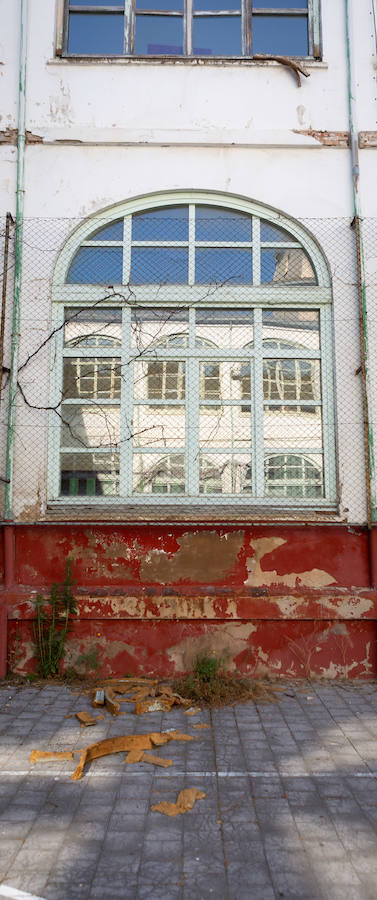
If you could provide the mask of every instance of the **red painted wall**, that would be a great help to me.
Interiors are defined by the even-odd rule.
[[[301,523],[246,526],[190,526],[57,524],[21,525],[14,527],[14,585],[1,595],[8,608],[8,659],[16,671],[32,671],[35,665],[32,626],[36,592],[48,593],[52,583],[64,579],[66,558],[71,557],[80,612],[70,636],[66,666],[75,666],[78,658],[96,652],[101,674],[151,673],[169,674],[189,670],[198,653],[214,653],[242,672],[298,676],[316,674],[332,677],[366,677],[377,674],[376,642],[377,592],[370,587],[371,557],[371,543],[365,530],[338,525],[306,525]]]

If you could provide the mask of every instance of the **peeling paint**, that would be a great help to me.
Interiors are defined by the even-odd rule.
[[[248,573],[248,577],[244,583],[249,586],[256,587],[284,584],[291,587],[295,587],[299,584],[312,588],[326,587],[337,582],[331,575],[323,570],[315,568],[311,570],[297,573],[293,572],[284,574],[280,574],[275,570],[262,570],[261,562],[267,554],[268,555],[281,546],[287,543],[286,539],[280,538],[262,538],[255,541],[250,541],[251,546],[255,552],[255,556],[246,560]]]
[[[294,133],[307,136],[312,137],[324,146],[329,147],[333,147],[347,149],[350,145],[350,137],[348,131],[339,131],[315,130],[311,128],[305,129],[293,129]]]
[[[168,653],[169,660],[173,662],[177,671],[190,671],[193,667],[196,658],[201,655],[209,656],[213,655],[218,659],[223,660],[229,669],[235,669],[234,656],[245,650],[250,637],[257,629],[256,624],[249,623],[245,624],[222,624],[209,633],[201,635],[196,638],[190,637],[182,641],[177,645],[169,648]]]
[[[203,531],[201,532],[188,532],[177,538],[178,548],[175,553],[168,553],[162,549],[155,549],[150,552],[149,556],[142,559],[140,571],[140,581],[145,582],[153,582],[176,583],[187,579],[199,583],[217,582],[226,577],[236,563],[237,557],[243,545],[244,536],[241,531],[220,534],[215,531]]]

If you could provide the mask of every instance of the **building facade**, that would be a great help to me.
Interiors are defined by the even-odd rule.
[[[35,664],[33,625],[35,597],[62,579],[70,557],[80,611],[70,635],[66,665],[96,653],[102,673],[188,671],[198,653],[215,654],[230,666],[248,674],[370,676],[377,672],[377,542],[373,444],[377,404],[375,377],[377,257],[376,147],[377,15],[374,0],[358,5],[355,0],[248,0],[224,5],[214,0],[160,2],[0,0],[0,163],[2,306],[1,478],[2,528],[2,666],[30,672]]]

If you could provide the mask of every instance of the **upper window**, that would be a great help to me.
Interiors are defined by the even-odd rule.
[[[198,57],[251,57],[256,54],[318,57],[319,53],[319,0],[261,0],[194,0],[190,3],[186,0],[67,0],[64,53],[70,56],[110,56],[135,55],[139,57],[173,56]]]
[[[333,421],[331,398],[330,308],[331,296],[326,263],[315,241],[294,222],[239,201],[238,208],[216,204],[210,195],[201,195],[197,202],[180,202],[141,209],[140,201],[115,213],[112,221],[87,221],[70,239],[59,260],[54,281],[57,345],[62,361],[60,380],[55,379],[52,401],[51,457],[52,463],[51,499],[93,497],[107,502],[150,503],[182,504],[325,505],[335,500]]]

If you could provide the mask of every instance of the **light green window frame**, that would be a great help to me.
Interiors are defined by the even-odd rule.
[[[269,208],[238,198],[203,192],[170,192],[121,204],[82,223],[69,238],[56,264],[53,282],[53,304],[56,333],[53,360],[77,355],[77,348],[63,347],[64,307],[120,309],[122,317],[122,342],[120,361],[122,379],[119,445],[91,447],[91,451],[114,461],[114,453],[119,454],[119,481],[112,475],[113,494],[98,495],[91,481],[85,504],[134,506],[179,505],[235,506],[257,508],[310,508],[335,509],[337,502],[332,354],[332,292],[326,260],[316,241],[299,223]],[[320,368],[321,401],[302,401],[302,405],[321,406],[323,440],[321,446],[269,446],[263,432],[265,408],[272,406],[262,393],[264,359],[313,360]],[[188,284],[173,285],[135,284],[130,288],[132,214],[184,205],[189,206],[188,263]],[[211,206],[252,216],[252,241],[248,243],[253,261],[253,282],[238,284],[218,284],[210,289],[195,283],[195,205]],[[145,397],[135,405],[171,407],[172,412],[183,406],[181,364],[185,365],[186,403],[186,423],[183,444],[159,448],[136,446],[133,434],[134,402],[133,375],[135,366],[148,359],[166,364],[170,359],[179,364],[181,396],[174,400]],[[251,446],[203,447],[200,454],[198,420],[201,405],[209,413],[220,405],[225,409],[236,406],[248,417],[245,396],[236,401],[200,396],[203,383],[200,362],[216,364],[234,363],[244,372],[250,366],[251,402]],[[94,245],[91,237],[96,230],[123,218],[123,239],[109,244],[121,244],[123,252],[123,282],[108,286],[96,284],[66,284],[67,272],[80,247]],[[261,219],[289,233],[283,247],[304,250],[314,270],[317,283],[283,284],[261,283],[260,255],[264,246],[260,239]],[[300,455],[322,469],[323,496],[271,496],[265,488],[265,460],[280,455]],[[290,349],[264,348],[262,320],[263,310],[316,310],[319,317],[319,349],[305,349],[297,344]],[[162,340],[140,354],[131,345],[131,306],[135,309],[171,309],[175,307],[188,309],[187,336],[180,347],[169,347],[169,342]],[[237,349],[218,348],[196,343],[195,322],[196,309],[253,310],[253,334]],[[60,459],[61,445],[60,422],[52,411],[49,446],[49,501],[51,505],[82,504],[84,498],[74,493],[62,496],[60,492]],[[141,493],[132,474],[135,457],[156,461],[165,457],[165,469],[157,475],[147,492]],[[62,376],[60,368],[52,363],[51,407],[58,405],[62,398]],[[221,477],[236,489],[236,493],[217,492]],[[114,348],[95,349],[95,357],[114,358]],[[185,462],[186,492],[181,489],[182,458]],[[80,350],[81,358],[94,356],[89,346]],[[200,472],[208,472],[208,482],[201,482]],[[86,450],[75,447],[76,458]],[[62,452],[73,453],[72,448],[64,447]],[[109,399],[106,405],[120,403]]]

